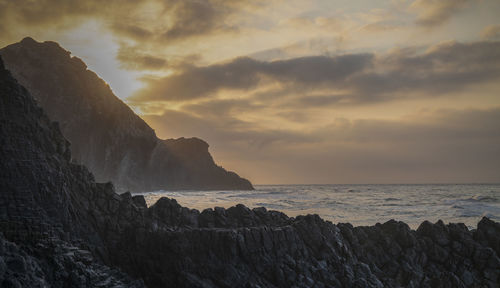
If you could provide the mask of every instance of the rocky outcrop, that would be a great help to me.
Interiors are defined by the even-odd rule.
[[[25,242],[21,248],[16,244],[7,240],[0,233],[0,287],[93,287],[120,288],[131,287],[135,288],[144,287],[144,283],[140,280],[134,280],[127,275],[115,268],[111,268],[107,266],[97,263],[90,252],[71,245],[66,242],[60,240],[44,241],[39,241],[36,246],[27,246]]]
[[[174,200],[163,198],[148,211],[157,225],[171,228],[143,237],[140,246],[130,239],[123,238],[120,242],[120,262],[126,266],[141,262],[145,270],[129,269],[132,275],[145,279],[147,283],[159,283],[175,287],[497,287],[500,283],[500,263],[499,256],[490,243],[498,242],[498,224],[486,218],[479,223],[477,231],[469,231],[464,224],[422,223],[416,231],[412,230],[405,223],[393,221],[368,227],[353,227],[349,224],[335,225],[315,215],[311,215],[289,218],[283,214],[261,208],[249,209],[241,205],[227,209],[221,208],[200,212],[179,206]],[[122,251],[135,251],[133,256]],[[156,273],[150,273],[150,269],[156,269]]]
[[[401,222],[392,221],[368,227],[354,227],[349,224],[333,224],[313,214],[291,218],[282,213],[261,208],[250,209],[242,205],[229,208],[207,209],[201,212],[181,206],[174,199],[162,198],[148,209],[143,197],[129,193],[115,194],[111,183],[96,183],[92,175],[85,167],[70,162],[69,144],[62,135],[57,124],[51,122],[27,91],[12,78],[0,62],[0,231],[0,284],[4,287],[277,287],[498,287],[500,283],[500,267],[499,252],[500,224],[483,217],[475,231],[470,231],[462,224],[422,223],[416,231]]]
[[[107,203],[117,195],[113,193],[112,185],[96,184],[92,176],[85,167],[70,162],[69,142],[61,135],[57,122],[51,122],[29,94],[4,68],[0,58],[0,233],[0,287],[144,287],[142,281],[134,280],[125,274],[103,264],[108,254],[99,227],[115,219],[94,219],[93,217],[98,209],[96,200],[107,196]],[[95,260],[93,255],[99,255]]]
[[[71,57],[70,53],[54,42],[39,43],[30,38],[25,38],[20,42],[1,49],[0,53],[7,67],[18,81],[36,98],[51,120],[59,122],[63,135],[70,141],[73,159],[89,168],[99,182],[113,181],[118,191],[147,191],[173,189],[219,190],[236,189],[247,190],[253,188],[249,181],[216,165],[208,151],[208,143],[196,138],[187,139],[183,138],[163,140],[157,138],[154,131],[124,103],[114,95],[109,86],[93,72],[88,70],[84,62],[76,57]]]

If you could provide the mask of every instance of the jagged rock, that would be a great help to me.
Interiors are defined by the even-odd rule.
[[[131,197],[135,205],[140,208],[147,208],[147,204],[145,199],[144,196],[140,195],[135,195]]]
[[[480,242],[484,245],[488,245],[489,246],[496,251],[497,255],[500,255],[500,237],[497,236],[500,234],[500,223],[497,223],[485,217],[478,223],[478,227],[474,236],[475,239]]]
[[[133,280],[128,276],[116,269],[112,269],[106,266],[96,263],[93,259],[89,251],[77,250],[63,242],[47,242],[30,248],[28,252],[14,243],[8,242],[0,232],[0,287],[96,287],[111,288],[144,287],[143,281],[137,280]]]
[[[157,138],[154,131],[122,101],[114,95],[109,86],[93,72],[87,69],[85,63],[77,57],[71,57],[70,53],[54,42],[46,42],[40,43],[28,37],[17,43],[1,49],[0,53],[7,67],[18,81],[33,95],[51,119],[58,122],[65,137],[70,141],[73,159],[89,168],[99,182],[112,181],[116,186],[118,191],[149,191],[171,189],[221,190],[232,189],[248,190],[253,188],[249,181],[216,165],[208,151],[208,143],[196,138],[185,138],[161,140]]]

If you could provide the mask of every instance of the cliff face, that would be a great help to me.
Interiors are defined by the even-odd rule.
[[[500,283],[500,224],[483,217],[476,231],[469,231],[463,224],[423,223],[415,232],[402,222],[393,221],[368,227],[353,227],[349,224],[335,225],[314,215],[290,218],[282,213],[261,208],[250,209],[242,205],[229,208],[207,209],[201,212],[180,206],[174,199],[162,198],[148,209],[142,196],[133,196],[129,193],[115,194],[112,185],[95,183],[93,177],[84,166],[71,163],[68,143],[63,137],[57,124],[51,122],[27,91],[17,83],[3,67],[0,59],[0,229],[0,287],[168,287],[498,287]]]
[[[104,265],[97,258],[106,260],[108,254],[105,243],[101,237],[105,224],[116,220],[117,214],[113,218],[95,217],[103,215],[97,203],[110,203],[110,199],[117,196],[112,189],[112,185],[95,183],[92,174],[84,167],[70,162],[69,142],[63,137],[56,122],[51,122],[29,93],[6,71],[0,57],[0,287],[143,287],[142,282],[133,280],[122,272]]]
[[[93,72],[88,70],[84,63],[54,42],[39,43],[30,38],[25,38],[21,42],[3,48],[0,52],[6,66],[14,76],[37,100],[51,120],[59,122],[64,136],[70,141],[73,159],[89,168],[98,181],[112,181],[119,191],[150,191],[164,189],[191,189],[202,190],[225,189],[254,189],[249,181],[216,165],[208,151],[208,144],[196,138],[188,139],[183,138],[164,140],[158,139],[152,129],[124,103],[113,94],[109,86]]]

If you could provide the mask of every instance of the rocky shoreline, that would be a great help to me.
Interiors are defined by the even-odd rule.
[[[116,194],[111,183],[97,183],[86,167],[71,162],[69,143],[62,135],[57,123],[51,122],[30,94],[4,68],[0,59],[0,229],[0,282],[2,287],[498,287],[500,283],[500,224],[485,218],[480,221],[476,230],[468,230],[464,224],[423,223],[413,231],[405,223],[392,221],[367,227],[354,227],[349,224],[334,224],[315,215],[288,217],[282,213],[261,208],[250,209],[242,205],[199,211],[180,206],[174,199],[163,198],[148,208],[142,196],[133,196],[129,193]]]

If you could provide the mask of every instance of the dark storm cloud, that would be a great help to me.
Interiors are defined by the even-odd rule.
[[[349,104],[379,102],[410,97],[418,93],[428,95],[423,97],[437,97],[443,94],[459,91],[469,85],[500,79],[500,42],[487,42],[461,43],[452,42],[435,46],[422,53],[418,53],[413,49],[402,49],[378,56],[370,54],[355,54],[331,57],[325,56],[311,56],[271,62],[259,61],[249,58],[238,58],[226,63],[202,67],[190,67],[181,73],[160,79],[151,80],[146,88],[136,94],[132,99],[137,102],[153,100],[182,101],[198,98],[208,98],[220,90],[227,89],[251,91],[264,81],[280,83],[280,90],[254,94],[261,100],[271,100],[297,93],[304,95],[300,101],[306,102],[310,95],[310,105],[318,105],[339,103]],[[336,89],[346,91],[339,95],[327,95],[317,92],[325,89]]]

